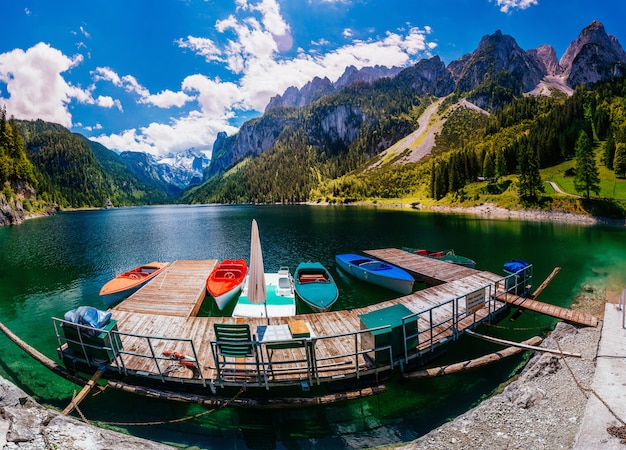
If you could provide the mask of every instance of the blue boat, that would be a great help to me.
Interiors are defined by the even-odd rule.
[[[297,266],[294,277],[295,285],[295,291],[300,298],[313,309],[319,312],[328,311],[338,298],[339,292],[337,287],[329,271],[320,262],[302,262]]]
[[[405,295],[409,294],[413,291],[414,278],[404,270],[386,263],[368,257],[352,254],[340,254],[335,257],[338,266],[344,270],[357,278],[395,291]]]

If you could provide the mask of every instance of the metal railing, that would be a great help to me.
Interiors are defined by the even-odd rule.
[[[170,375],[173,366],[179,369],[187,368],[192,370],[193,377],[201,380],[204,387],[208,381],[204,378],[196,349],[192,339],[160,336],[152,336],[121,332],[115,327],[115,321],[111,321],[113,326],[102,329],[96,328],[52,317],[59,350],[66,344],[71,351],[73,357],[92,367],[107,365],[112,369],[125,374],[129,372],[125,357],[134,356],[151,362],[141,374],[157,376],[163,381],[167,378],[177,378]],[[122,344],[123,341],[130,342],[135,341],[126,350]],[[137,340],[144,343],[138,345]],[[157,348],[165,349],[159,352]],[[109,359],[103,358],[98,356],[105,356]]]
[[[625,287],[622,291],[622,295],[619,299],[619,308],[622,312],[622,328],[626,328],[626,289]]]
[[[364,343],[364,334],[400,333],[388,325],[338,334],[264,342],[258,340],[254,334],[250,343],[261,357],[258,363],[245,360],[233,361],[233,367],[240,365],[256,378],[258,384],[268,386],[268,380],[280,384],[300,382],[304,386],[318,385],[325,381],[349,376],[359,378],[364,374],[392,370],[398,363],[403,371],[404,364],[435,350],[449,340],[456,340],[460,335],[460,322],[470,320],[464,327],[473,326],[480,321],[490,321],[501,306],[498,301],[505,293],[518,290],[522,285],[525,290],[533,269],[530,265],[518,273],[513,274],[427,309],[401,317],[401,349],[391,344],[377,345],[370,335]],[[222,375],[217,369],[219,362],[214,349],[218,341],[210,341],[214,365],[205,366],[200,359],[193,339],[144,335],[121,332],[114,327],[104,330],[53,318],[59,349],[66,343],[72,351],[70,356],[96,368],[108,363],[110,368],[124,374],[133,373],[170,381],[192,381],[215,389],[215,384],[237,383],[236,371]],[[171,367],[184,363],[184,368],[192,369],[192,376],[172,373]],[[272,353],[281,349],[292,350],[291,357],[272,360]],[[622,311],[626,300],[626,288],[622,296]],[[132,369],[127,366],[131,356],[134,360]],[[207,373],[214,373],[210,379],[205,378]],[[477,313],[485,308],[487,313]],[[146,362],[138,364],[137,358]],[[99,340],[92,339],[95,334]]]

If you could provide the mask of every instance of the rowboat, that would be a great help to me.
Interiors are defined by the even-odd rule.
[[[247,273],[247,264],[245,260],[224,260],[215,267],[206,280],[206,286],[207,290],[214,298],[220,311],[241,291],[243,282]]]
[[[407,295],[412,292],[414,282],[414,278],[407,272],[399,268],[378,260],[363,256],[352,254],[338,254],[335,258],[339,267],[357,278],[395,291]]]
[[[250,279],[250,275],[247,275],[243,284],[241,294],[238,299],[232,314],[233,317],[242,317],[255,318],[288,317],[296,315],[296,309],[294,283],[293,278],[287,267],[281,267],[279,271],[275,273],[264,273],[266,294],[265,302],[256,303],[249,298]]]
[[[147,282],[155,277],[169,266],[170,262],[155,262],[157,261],[139,266],[118,275],[114,278],[103,285],[99,294],[102,298],[105,306],[109,307],[129,296],[135,292]]]
[[[448,249],[444,250],[434,251],[423,249],[418,249],[407,247],[402,247],[403,250],[416,254],[448,262],[472,269],[476,267],[476,262],[469,258],[460,255],[456,255],[453,249]]]
[[[333,304],[338,299],[339,291],[329,271],[320,262],[302,262],[297,267],[294,274],[295,286],[295,291],[300,298],[313,309],[320,312],[328,311]]]

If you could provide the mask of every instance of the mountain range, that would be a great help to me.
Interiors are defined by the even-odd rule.
[[[235,134],[218,133],[210,159],[194,148],[159,159],[147,154],[134,152],[117,153],[57,125],[34,121],[17,123],[28,150],[28,156],[41,174],[39,189],[44,189],[61,206],[89,206],[142,204],[164,202],[303,201],[322,180],[333,180],[357,169],[380,167],[383,160],[392,159],[395,163],[414,162],[430,153],[436,140],[457,139],[442,131],[450,113],[438,117],[438,128],[429,125],[445,105],[473,109],[484,115],[501,111],[514,100],[529,96],[568,97],[581,85],[591,86],[602,81],[626,76],[626,53],[616,38],[608,34],[601,23],[594,21],[582,30],[559,60],[554,49],[547,44],[527,51],[520,48],[514,38],[498,31],[481,39],[476,50],[446,65],[437,55],[407,67],[348,67],[337,81],[316,77],[300,88],[292,87],[270,100],[263,115],[244,123]],[[254,185],[247,172],[251,166],[268,166],[259,173],[273,173],[272,180],[264,179],[265,186]],[[268,195],[268,184],[282,184],[281,195]],[[409,155],[406,150],[419,141],[422,149]],[[420,136],[428,127],[435,129],[428,140]],[[229,194],[225,196],[223,187],[230,183]],[[281,175],[281,164],[290,172]],[[267,192],[261,195],[253,194],[258,189]],[[228,176],[235,169],[237,176]],[[81,169],[73,162],[80,161]]]
[[[528,94],[535,95],[571,95],[575,87],[584,83],[590,84],[626,74],[626,53],[615,37],[608,35],[600,22],[593,21],[571,43],[559,61],[553,47],[545,44],[536,49],[522,50],[513,37],[498,31],[481,39],[476,50],[446,65],[437,55],[404,69],[365,68],[358,71],[351,67],[335,84],[326,79],[315,78],[300,89],[292,87],[270,101],[263,116],[245,123],[236,134],[229,136],[221,134],[214,144],[211,163],[206,174],[206,179],[228,170],[249,155],[257,156],[273,147],[282,131],[288,126],[312,127],[311,123],[303,124],[294,116],[283,111],[289,107],[304,107],[345,89],[356,82],[372,83],[383,78],[390,78],[399,86],[405,87],[414,95],[426,95],[444,97],[454,93],[480,108],[492,111],[498,110],[515,98]],[[331,109],[327,108],[319,124],[327,135],[334,135],[348,145],[359,132],[354,126],[355,118],[361,113],[348,104],[337,104]]]

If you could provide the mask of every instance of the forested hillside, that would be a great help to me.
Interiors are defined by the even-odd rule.
[[[249,158],[226,173],[187,193],[183,199],[187,202],[293,202],[308,201],[349,202],[364,200],[406,198],[440,200],[447,197],[464,198],[466,185],[484,179],[492,182],[487,188],[492,194],[511,185],[498,185],[497,181],[512,174],[518,182],[514,186],[523,202],[535,202],[543,189],[539,170],[576,158],[576,143],[583,131],[601,152],[597,160],[621,178],[624,174],[621,155],[626,147],[626,82],[622,78],[587,89],[583,84],[572,96],[536,97],[528,96],[515,99],[489,116],[468,108],[449,109],[459,98],[453,94],[439,107],[447,119],[431,155],[420,162],[401,165],[390,163],[379,165],[377,169],[361,170],[377,142],[391,142],[410,131],[421,111],[431,101],[429,96],[412,96],[398,90],[387,89],[386,82],[355,86],[340,94],[328,97],[300,111],[308,127],[290,126],[282,132],[273,148],[256,158]],[[353,102],[356,97],[368,100],[358,104],[363,122],[359,135],[348,145],[342,145],[339,140],[332,140],[310,124],[322,124],[325,108]]]
[[[164,202],[164,195],[157,190],[140,182],[129,171],[117,154],[93,142],[58,125],[37,121],[17,121],[17,126],[24,138],[28,157],[38,171],[39,193],[61,207],[102,207],[109,204],[118,206]]]

